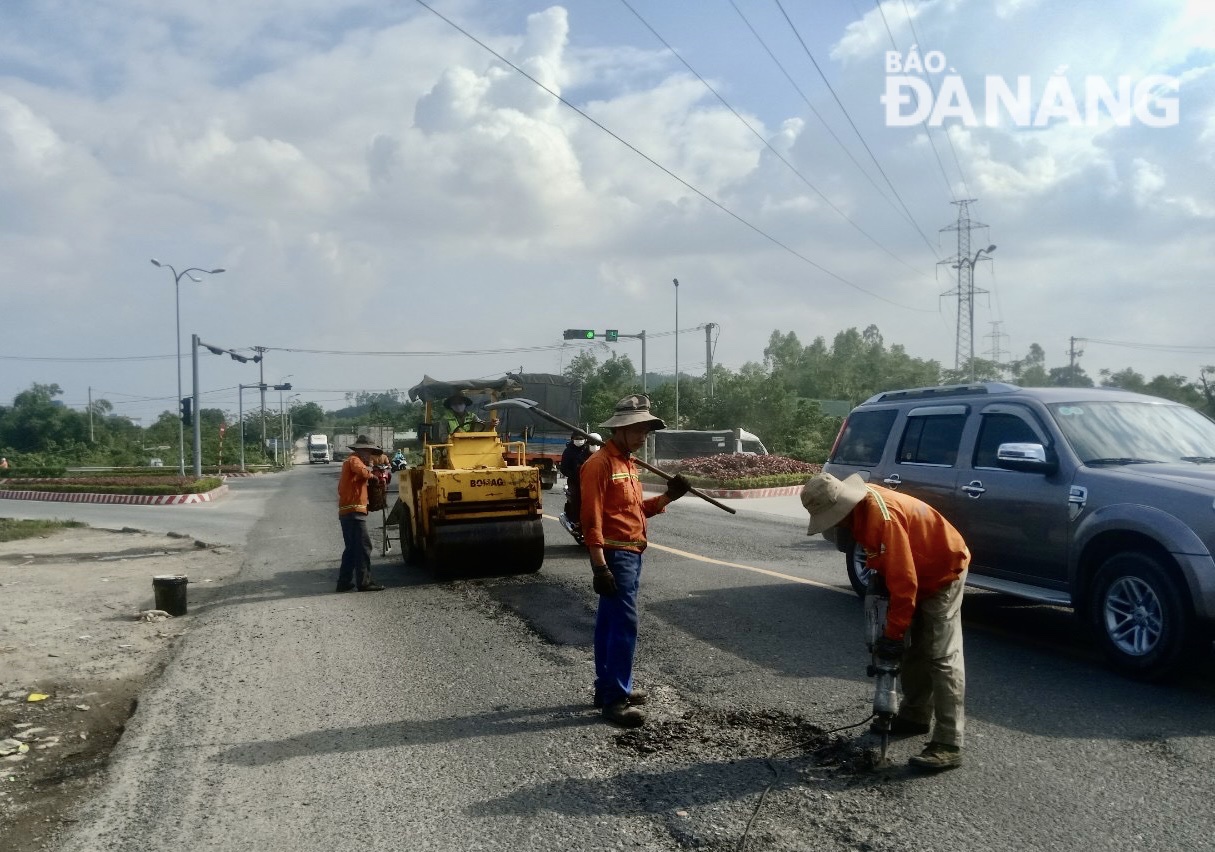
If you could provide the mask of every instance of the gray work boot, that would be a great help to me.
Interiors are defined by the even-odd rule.
[[[924,771],[935,772],[960,767],[963,761],[961,748],[959,747],[933,741],[928,743],[921,753],[910,758],[909,765],[914,768]]]

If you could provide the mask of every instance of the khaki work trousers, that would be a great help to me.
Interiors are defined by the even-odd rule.
[[[931,736],[931,741],[959,747],[963,746],[965,719],[965,672],[961,618],[961,610],[966,573],[930,597],[918,601],[908,633],[908,648],[900,671],[904,700],[899,716],[911,721],[927,724],[935,722]]]

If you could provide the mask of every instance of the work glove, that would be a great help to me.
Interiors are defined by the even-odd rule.
[[[904,655],[905,648],[905,644],[903,640],[897,640],[882,636],[874,644],[873,652],[876,657],[883,660],[895,662],[901,661]]]
[[[681,475],[676,475],[667,482],[666,496],[670,502],[677,500],[683,496],[690,490],[691,486],[689,482]]]
[[[601,566],[592,566],[593,574],[593,588],[596,593],[602,596],[613,597],[617,594],[617,587],[613,576],[610,570],[605,564]]]

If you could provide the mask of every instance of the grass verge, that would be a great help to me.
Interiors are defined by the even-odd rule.
[[[41,520],[22,520],[6,518],[0,518],[0,542],[7,542],[42,536],[56,529],[83,527],[87,525],[77,521]]]

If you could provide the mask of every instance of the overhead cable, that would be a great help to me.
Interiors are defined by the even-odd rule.
[[[633,152],[701,198],[738,222],[786,252],[830,277],[849,287],[881,301],[914,312],[932,312],[928,309],[919,308],[894,301],[855,283],[816,262],[744,218],[652,158],[602,124],[576,105],[548,87],[497,51],[422,0],[414,0],[420,5],[481,47],[500,61],[619,142]]]
[[[954,191],[954,185],[949,183],[949,175],[945,170],[945,164],[940,161],[940,153],[937,149],[937,143],[932,140],[932,132],[928,130],[928,121],[926,117],[919,120],[923,127],[923,133],[928,141],[928,147],[932,147],[932,156],[937,159],[937,167],[940,171],[940,176],[945,182],[945,192],[949,193],[950,201],[957,201],[957,195]],[[882,10],[882,0],[873,0],[877,6],[877,13],[882,16],[882,23],[886,25],[886,33],[891,41],[891,45],[896,52],[900,47],[894,42],[894,33],[891,27],[891,23],[886,18],[886,10]],[[920,96],[912,89],[911,96],[915,98],[917,108],[920,104]],[[928,86],[932,89],[932,80],[928,80]],[[936,90],[933,89],[933,97],[936,97]],[[955,145],[951,141],[950,146]],[[947,131],[945,137],[949,136]],[[971,195],[967,192],[967,196]]]
[[[902,207],[908,219],[935,257],[939,257],[938,251],[915,220],[903,199],[896,189],[836,92],[814,57],[808,46],[789,16],[780,0],[776,0],[776,4],[808,57],[865,149],[890,189]]]
[[[697,71],[689,64],[661,34],[626,0],[619,0],[667,49],[681,64],[701,82],[736,119],[745,127],[778,159],[809,188],[814,192],[836,213],[867,239],[893,259],[920,275],[928,277],[925,272],[916,268],[893,252],[869,233],[843,211],[796,167],[791,163],[760,133]]]
[[[947,129],[942,129],[948,143],[963,186],[964,194],[970,196],[965,173],[950,134]],[[910,10],[907,5],[907,0],[902,0],[904,9],[915,43],[919,44],[919,37]],[[934,96],[934,102],[937,96],[937,92],[930,77],[926,75],[926,79]],[[877,0],[880,11],[881,0]]]

